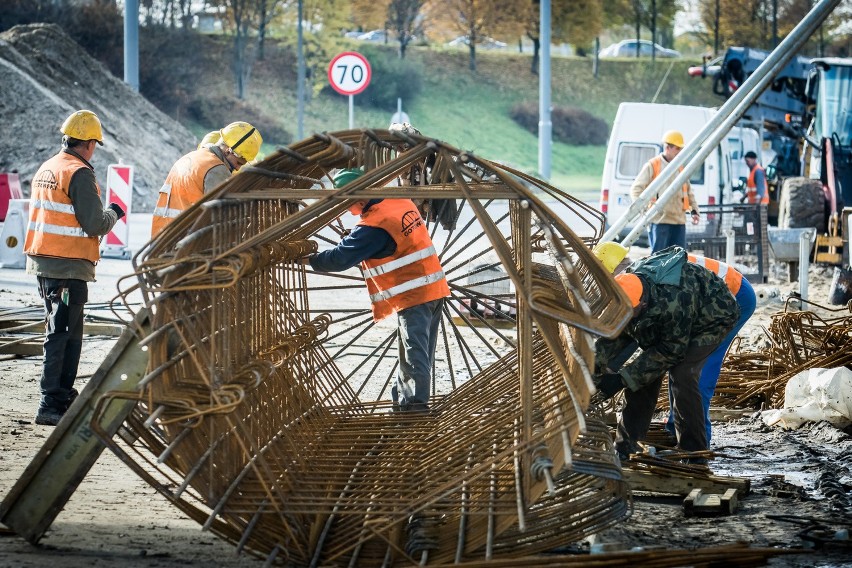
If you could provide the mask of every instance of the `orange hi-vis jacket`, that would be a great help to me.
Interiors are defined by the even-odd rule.
[[[88,260],[95,264],[100,258],[98,237],[87,235],[77,220],[74,206],[69,194],[69,189],[72,177],[78,169],[90,167],[78,158],[66,152],[60,152],[42,165],[33,178],[28,228],[23,251],[29,255]],[[98,196],[101,189],[96,184]]]
[[[736,296],[740,289],[742,283],[743,275],[738,271],[726,263],[712,259],[690,254],[688,254],[688,261],[703,267],[714,273],[722,279],[729,289],[732,295]]]
[[[757,198],[757,190],[755,178],[757,170],[764,171],[764,181],[765,179],[765,171],[761,166],[756,164],[754,168],[751,169],[746,184],[747,189],[746,194],[748,203],[753,204],[758,203]],[[769,195],[768,188],[766,188],[759,204],[769,205]]]
[[[156,235],[184,211],[202,198],[204,194],[204,179],[208,171],[215,167],[223,164],[222,160],[207,148],[201,148],[185,155],[175,163],[168,174],[164,184],[160,190],[157,204],[153,213],[152,226],[152,237]]]
[[[450,292],[443,270],[425,224],[415,204],[409,199],[386,199],[374,204],[364,213],[358,225],[381,228],[391,236],[396,244],[396,252],[389,257],[364,260],[361,267],[371,301],[374,320],[379,321],[398,311],[448,296]]]
[[[653,172],[653,179],[656,179],[660,175],[662,168],[662,155],[659,154],[650,160]],[[682,189],[683,211],[690,211],[691,208],[688,195],[689,185],[684,182]],[[656,202],[656,197],[651,200],[652,204]],[[682,166],[679,170],[680,171],[684,170]]]

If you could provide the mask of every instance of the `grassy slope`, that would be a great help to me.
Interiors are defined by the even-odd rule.
[[[518,126],[507,116],[514,103],[525,101],[537,102],[538,96],[538,77],[530,73],[530,54],[482,52],[477,55],[478,68],[475,74],[469,70],[466,50],[409,49],[408,58],[424,70],[423,92],[413,101],[403,101],[404,110],[410,115],[412,122],[426,134],[490,159],[506,163],[536,175],[538,167],[538,137]],[[591,58],[553,58],[552,63],[552,104],[580,107],[611,123],[621,101],[652,101],[657,94],[656,102],[710,106],[721,103],[711,94],[709,82],[687,77],[686,70],[692,61],[651,61],[602,60],[598,78],[593,77]],[[268,61],[255,65],[246,103],[261,109],[268,116],[279,117],[285,127],[296,135],[295,82],[292,77],[292,64],[280,62],[286,54],[273,52]],[[552,149],[552,184],[586,198],[597,196],[605,152],[604,146],[580,147],[554,143]],[[313,95],[306,106],[305,133],[348,129],[348,107],[345,99],[321,93]],[[379,110],[355,107],[355,126],[386,128],[395,108]],[[214,91],[225,93],[230,89],[230,76],[226,75]],[[324,72],[317,80],[326,83]],[[201,134],[207,130],[197,127]],[[267,152],[275,147],[264,147]]]

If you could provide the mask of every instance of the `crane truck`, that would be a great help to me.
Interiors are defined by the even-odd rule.
[[[816,262],[849,265],[849,241],[852,206],[852,59],[796,57],[777,75],[772,85],[747,111],[743,120],[761,132],[765,157],[769,153],[767,172],[770,183],[769,219],[782,228],[816,227],[818,233],[814,258]],[[713,92],[723,97],[729,97],[768,56],[768,52],[746,47],[731,47],[718,60],[706,62],[703,66],[689,69],[690,75],[712,78]]]

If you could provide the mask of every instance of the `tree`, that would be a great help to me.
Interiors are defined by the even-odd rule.
[[[499,37],[516,37],[523,31],[530,0],[431,0],[425,9],[430,21],[436,26],[446,26],[466,36],[469,52],[469,68],[476,72],[476,46],[490,36]]]
[[[252,28],[257,29],[257,23],[259,14],[258,5],[262,0],[216,0],[217,4],[225,7],[233,30],[233,56],[232,67],[235,83],[235,96],[240,100],[244,99],[252,68],[255,57],[255,51],[251,47],[248,41]]]
[[[404,59],[407,46],[418,34],[422,34],[421,17],[420,13],[425,0],[391,0],[387,9],[387,23],[386,28],[391,29],[395,32],[399,45],[399,57]]]

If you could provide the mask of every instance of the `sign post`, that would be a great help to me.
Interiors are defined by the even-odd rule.
[[[125,211],[126,215],[120,219],[101,242],[101,256],[106,257],[129,259],[131,255],[128,247],[129,241],[129,222],[131,211],[133,176],[133,166],[122,164],[109,164],[107,174],[107,180],[106,201],[107,205],[115,203]]]
[[[364,91],[369,84],[371,77],[371,68],[366,57],[359,53],[348,51],[339,54],[333,58],[328,67],[328,73],[329,83],[336,92],[349,97],[349,129],[354,129],[354,96]]]

